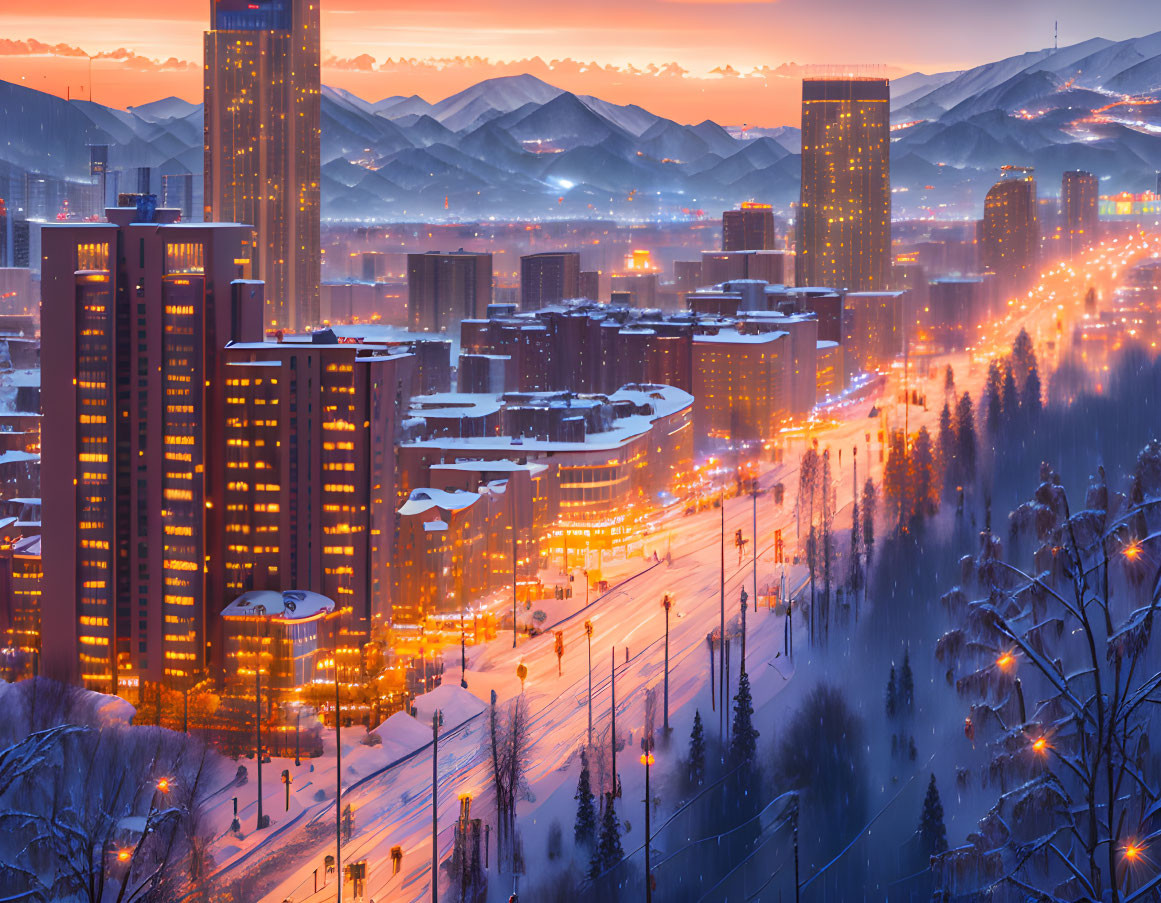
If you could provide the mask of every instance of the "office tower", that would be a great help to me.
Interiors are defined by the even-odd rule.
[[[166,174],[161,177],[162,183],[161,205],[166,208],[181,210],[181,220],[189,222],[193,219],[193,173],[179,173],[177,174]]]
[[[1068,171],[1063,174],[1062,183],[1062,211],[1068,244],[1068,252],[1070,256],[1095,244],[1099,234],[1099,221],[1098,202],[1099,184],[1097,178],[1091,173],[1083,171]]]
[[[95,213],[101,214],[108,202],[107,189],[108,157],[108,145],[90,145],[90,175],[96,182],[98,195]]]
[[[43,231],[42,308],[42,394],[46,413],[42,432],[44,615],[52,629],[44,633],[44,673],[79,680],[89,687],[108,692],[161,681],[181,682],[202,672],[221,606],[209,591],[222,583],[221,499],[226,480],[220,448],[224,401],[223,345],[232,338],[261,336],[262,285],[244,281],[250,229],[234,224],[177,224],[177,211],[155,209],[142,198],[136,208],[108,209],[109,222],[45,227]]]
[[[1024,290],[1035,275],[1039,244],[1039,234],[1036,206],[1036,189],[1031,168],[1004,166],[1004,177],[991,188],[986,195],[981,234],[981,261],[984,269],[995,273],[1000,282],[1000,291],[1005,295]]]
[[[227,346],[225,426],[226,452],[225,601],[252,590],[276,590],[285,585],[326,595],[344,609],[344,628],[365,637],[372,623],[390,616],[390,567],[394,547],[396,495],[394,448],[412,391],[418,359],[411,353],[391,353],[385,346],[338,342],[331,330],[321,330],[305,341],[238,343]]]
[[[751,202],[745,202],[736,210],[724,211],[722,217],[722,250],[726,252],[752,250],[772,250],[776,249],[774,216],[770,205]]]
[[[578,294],[580,298],[586,299],[594,302],[599,300],[600,288],[599,290],[600,276],[600,271],[580,271],[578,282]]]
[[[492,299],[492,254],[466,252],[462,250],[446,253],[435,251],[408,255],[409,319],[411,329],[415,331],[445,332],[457,327],[461,320],[481,317]]]
[[[580,297],[580,258],[577,252],[545,252],[521,257],[521,285],[520,308],[529,311]]]
[[[204,106],[205,161],[204,172],[205,220],[251,224],[256,232],[253,273],[267,285],[265,326],[302,331],[319,322],[320,244],[320,79],[319,0],[211,0],[211,29],[205,33]]]
[[[797,284],[855,291],[876,291],[888,288],[891,236],[891,208],[889,158],[889,82],[883,77],[804,78],[802,101],[802,182],[798,215]]]

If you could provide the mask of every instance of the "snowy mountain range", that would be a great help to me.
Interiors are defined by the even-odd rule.
[[[529,75],[490,79],[433,104],[415,95],[370,102],[337,88],[324,87],[322,101],[322,189],[324,218],[379,221],[438,218],[605,216],[629,217],[664,216],[700,209],[712,212],[754,197],[787,211],[798,194],[800,140],[795,127],[727,129],[711,121],[685,125],[633,105],[617,105],[595,97],[572,94]],[[1088,169],[1102,178],[1102,192],[1151,188],[1161,164],[1161,32],[1119,42],[1096,38],[1069,47],[1031,52],[960,72],[908,75],[892,83],[892,175],[897,215],[977,215],[982,196],[1003,164],[1034,165],[1044,193],[1055,193],[1062,170]],[[0,81],[0,120],[6,140],[0,147],[0,182],[30,171],[79,181],[88,171],[88,144],[110,144],[110,169],[150,166],[160,173],[200,172],[202,163],[202,107],[171,97],[123,111],[79,100],[69,101]]]

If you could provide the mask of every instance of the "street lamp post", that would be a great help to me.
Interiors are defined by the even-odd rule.
[[[464,613],[461,607],[460,615],[461,629],[461,687],[466,689],[468,685],[466,679],[466,639]]]
[[[588,743],[591,747],[592,741],[592,674],[591,643],[593,632],[593,626],[591,620],[586,620],[584,626],[587,640],[588,654]],[[587,587],[587,575],[586,577],[586,589]]]
[[[645,767],[645,863],[646,903],[652,903],[652,877],[650,863],[650,768],[654,761],[654,757],[652,753],[652,738],[648,736],[642,738],[642,746],[645,748],[640,760]]]
[[[746,669],[745,661],[746,643],[746,619],[748,604],[748,598],[744,585],[741,590],[740,599],[741,627],[741,646],[740,673],[745,673]]]
[[[667,593],[662,602],[665,613],[665,656],[664,689],[663,728],[666,735],[670,732],[669,719],[669,616],[672,603],[670,597]]]

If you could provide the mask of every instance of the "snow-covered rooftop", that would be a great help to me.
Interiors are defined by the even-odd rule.
[[[780,337],[789,334],[783,331],[777,331],[754,334],[743,334],[733,330],[724,330],[715,335],[697,335],[692,338],[695,343],[708,344],[767,344],[775,341]]]
[[[328,597],[310,591],[298,590],[275,591],[271,590],[258,590],[242,594],[222,610],[222,617],[249,617],[264,616],[285,621],[305,620],[331,613],[335,610],[335,602]]]
[[[480,496],[476,493],[463,490],[443,490],[431,488],[417,488],[412,491],[408,499],[401,507],[398,513],[403,516],[413,516],[427,513],[433,509],[455,511],[469,507],[479,500]]]

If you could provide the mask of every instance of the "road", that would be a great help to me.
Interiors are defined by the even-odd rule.
[[[515,668],[522,662],[529,668],[523,691],[529,707],[533,741],[527,778],[534,799],[519,805],[519,824],[537,826],[524,832],[525,857],[533,869],[544,859],[544,826],[555,816],[571,834],[575,757],[586,736],[588,676],[584,620],[593,622],[593,728],[605,728],[609,716],[611,662],[615,662],[618,734],[627,741],[617,760],[624,793],[620,806],[641,808],[643,776],[637,746],[644,726],[646,691],[663,683],[665,616],[660,599],[670,595],[670,710],[677,742],[656,751],[658,770],[668,769],[684,744],[694,707],[699,708],[711,737],[720,729],[711,705],[707,633],[720,625],[722,511],[711,507],[694,515],[667,518],[653,536],[663,563],[643,558],[605,564],[614,588],[559,624],[566,645],[559,676],[551,631],[512,648],[509,635],[472,650],[468,681],[472,692],[485,699],[494,688],[502,702],[522,692]],[[1155,239],[1111,243],[1078,265],[1049,268],[1038,288],[982,331],[970,350],[912,361],[907,373],[894,366],[880,395],[829,410],[821,421],[790,441],[781,465],[762,464],[761,486],[785,485],[784,505],[775,505],[770,491],[758,496],[758,584],[778,581],[783,569],[773,563],[773,531],[782,529],[788,561],[796,551],[794,506],[799,456],[812,440],[830,449],[837,501],[836,530],[850,525],[853,449],[858,448],[859,485],[868,475],[881,482],[879,419],[867,415],[877,403],[891,428],[904,425],[936,431],[943,394],[943,369],[953,365],[957,392],[969,391],[978,400],[990,358],[1006,354],[1019,328],[1027,326],[1043,362],[1041,376],[1047,388],[1049,368],[1083,309],[1083,293],[1090,284],[1107,294],[1134,259],[1159,250]],[[344,803],[355,810],[353,838],[343,849],[344,862],[368,861],[367,899],[411,901],[431,898],[431,748],[392,764],[375,760],[376,750],[345,742]],[[281,761],[267,767],[266,810],[274,815],[274,826],[262,835],[217,840],[219,872],[234,879],[254,871],[261,900],[322,903],[336,898],[334,882],[314,893],[315,872],[334,847],[333,789],[328,800],[312,796],[334,786],[333,738],[312,772]],[[440,860],[449,854],[461,794],[473,797],[473,816],[494,821],[485,737],[486,715],[460,726],[446,725],[439,747]],[[769,707],[794,670],[783,654],[784,618],[764,610],[748,614],[747,661],[757,708]],[[738,528],[751,539],[753,513],[749,496],[726,500],[725,608],[728,621],[737,618],[741,586],[752,595],[753,542],[740,566],[732,537]],[[929,409],[896,403],[904,380],[927,393]],[[295,780],[291,810],[283,813],[283,788],[275,778],[289,764]],[[253,783],[240,788],[243,824],[253,824]],[[808,652],[808,638],[799,616],[794,641],[797,659]],[[804,584],[805,567],[786,565],[786,579],[793,588]],[[391,875],[391,848],[403,850],[401,873]],[[625,839],[626,851],[638,847],[644,837],[638,827]],[[229,824],[226,799],[214,813],[215,824]],[[840,552],[846,549],[845,533],[835,541]],[[736,687],[736,657],[730,685]]]

